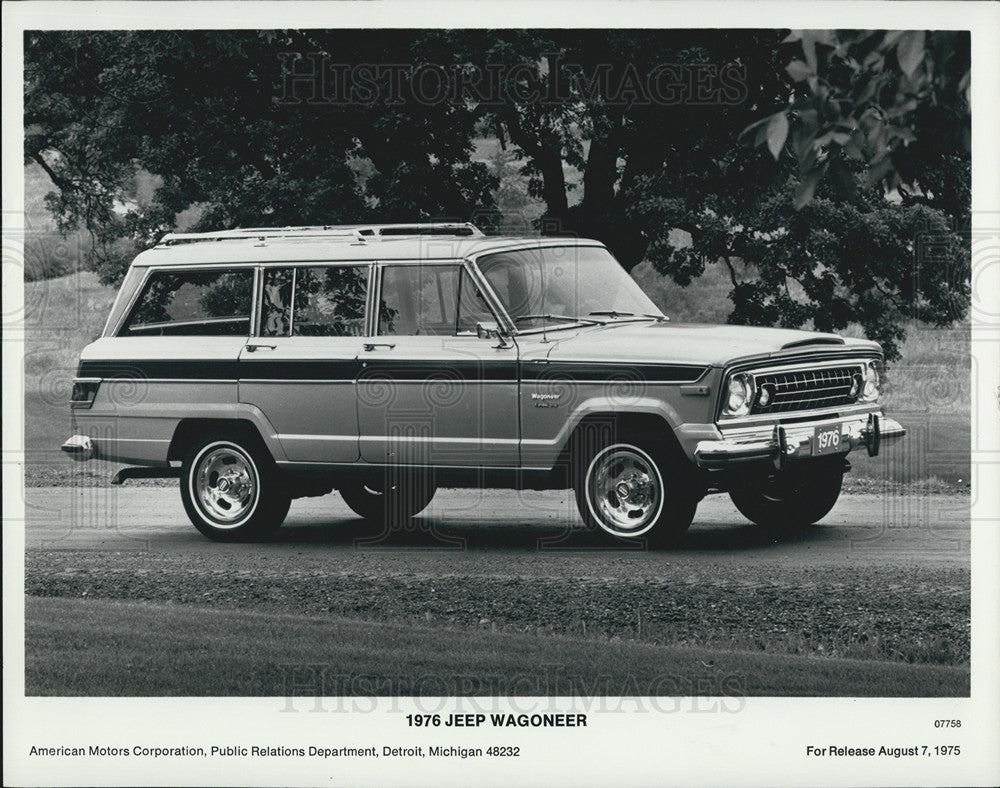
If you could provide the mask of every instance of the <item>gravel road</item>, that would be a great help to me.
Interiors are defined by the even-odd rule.
[[[741,517],[725,496],[703,500],[691,531],[676,549],[659,552],[596,548],[584,535],[569,492],[440,491],[433,504],[403,532],[373,535],[335,495],[294,501],[285,526],[272,542],[252,544],[213,544],[187,522],[176,488],[27,488],[26,592],[32,595],[137,599],[245,608],[252,607],[379,620],[420,621],[518,631],[570,633],[671,643],[722,644],[730,647],[947,664],[967,664],[969,652],[969,497],[961,495],[845,495],[824,522],[801,535],[776,542]]]

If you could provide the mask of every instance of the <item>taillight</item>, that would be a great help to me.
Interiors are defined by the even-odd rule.
[[[101,383],[103,379],[97,378],[75,378],[73,385],[71,397],[71,408],[91,408]]]

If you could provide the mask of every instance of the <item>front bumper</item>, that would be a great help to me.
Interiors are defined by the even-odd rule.
[[[877,455],[883,443],[897,440],[905,435],[905,430],[897,421],[877,413],[849,417],[841,417],[789,424],[761,425],[748,428],[736,428],[720,431],[723,438],[698,441],[694,452],[697,466],[709,470],[716,470],[747,462],[771,461],[779,467],[788,461],[795,461],[820,456],[815,443],[816,428],[840,427],[840,442],[837,453],[842,455],[863,446],[871,457]]]

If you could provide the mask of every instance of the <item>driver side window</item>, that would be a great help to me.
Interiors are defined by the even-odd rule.
[[[388,265],[383,269],[378,320],[378,335],[441,336],[474,335],[477,322],[494,320],[485,300],[466,270],[460,265],[400,265]]]

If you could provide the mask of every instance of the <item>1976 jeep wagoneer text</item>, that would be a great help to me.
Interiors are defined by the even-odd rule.
[[[487,237],[470,224],[269,228],[168,236],[133,260],[100,338],[84,349],[72,393],[73,436],[61,447],[77,460],[96,458],[128,464],[115,479],[179,475],[182,500],[193,525],[212,539],[258,538],[281,526],[293,498],[338,491],[358,516],[383,523],[412,517],[428,505],[437,487],[572,488],[586,526],[611,538],[663,543],[687,530],[702,496],[726,491],[746,518],[765,526],[802,526],[821,520],[836,503],[852,449],[873,454],[905,431],[878,406],[882,353],[877,343],[827,334],[768,328],[671,324],[600,242],[579,239]]]

